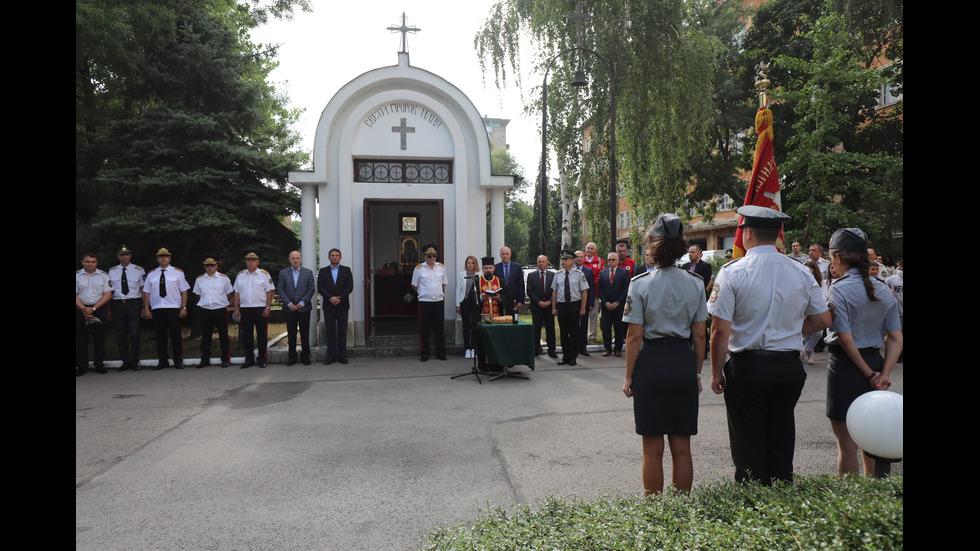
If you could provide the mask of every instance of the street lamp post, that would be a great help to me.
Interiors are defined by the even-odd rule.
[[[546,254],[548,181],[547,177],[547,77],[552,66],[559,57],[569,52],[580,51],[594,54],[606,67],[609,75],[610,115],[610,151],[609,182],[610,252],[616,249],[616,216],[618,208],[618,195],[615,126],[616,120],[615,81],[612,67],[603,57],[593,50],[579,46],[566,49],[559,53],[550,60],[546,67],[542,87],[542,144],[540,192],[541,218],[541,246],[542,254]],[[583,72],[580,67],[575,74],[572,85],[578,87],[586,85],[587,81]]]

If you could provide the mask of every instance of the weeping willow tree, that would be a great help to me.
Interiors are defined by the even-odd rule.
[[[559,159],[563,225],[569,225],[580,197],[593,242],[609,242],[609,147],[613,123],[615,127],[619,190],[641,219],[650,221],[657,213],[681,211],[692,185],[692,164],[710,146],[709,127],[713,118],[712,89],[719,43],[695,24],[689,10],[700,2],[692,0],[498,0],[474,41],[485,74],[492,71],[497,88],[507,87],[509,80],[521,88],[522,64],[531,63],[531,75],[548,75],[548,147]],[[534,114],[542,112],[540,84],[525,95],[525,113]],[[589,84],[580,89],[565,85],[580,66],[589,77]],[[616,121],[610,121],[610,77],[615,78]],[[581,39],[581,47],[594,51],[610,65],[612,74],[597,56],[576,49]],[[575,20],[568,16],[578,12],[592,17]]]

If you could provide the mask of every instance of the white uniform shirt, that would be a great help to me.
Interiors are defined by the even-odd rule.
[[[142,296],[142,288],[144,284],[145,272],[143,268],[134,264],[130,264],[125,268],[120,264],[111,268],[108,273],[111,283],[113,291],[112,300],[131,299],[140,299]],[[122,276],[124,269],[126,275],[129,294],[123,294],[122,289]]]
[[[87,273],[84,268],[76,271],[76,294],[81,301],[83,305],[92,306],[102,298],[105,292],[113,290],[111,289],[109,277],[104,271],[97,269],[91,274]]]
[[[227,296],[234,291],[229,278],[226,275],[216,271],[214,276],[210,276],[206,273],[199,276],[196,280],[192,291],[199,296],[198,306],[204,309],[211,310],[226,308],[229,304]]]
[[[678,267],[671,266],[642,273],[631,280],[624,312],[623,322],[642,325],[645,339],[668,337],[690,338],[691,323],[706,321],[708,314],[704,298],[704,280]]]
[[[421,263],[414,269],[411,282],[411,285],[417,289],[419,302],[436,302],[444,300],[444,287],[448,282],[446,270],[443,264],[439,263],[435,263],[434,267],[430,268],[427,263]]]
[[[233,287],[234,291],[239,294],[239,306],[244,308],[251,307],[265,307],[267,302],[267,293],[275,289],[271,276],[268,272],[262,269],[256,269],[255,272],[250,272],[246,269],[241,271],[236,277]]]
[[[718,273],[708,304],[708,311],[711,315],[731,322],[730,352],[735,353],[750,350],[800,350],[802,346],[801,331],[805,317],[828,311],[821,289],[808,269],[782,254],[772,245],[761,245],[749,249],[744,257],[725,265]]]
[[[159,308],[181,308],[182,304],[181,293],[190,289],[182,270],[170,265],[164,272],[166,284],[166,297],[160,297],[160,278],[162,268],[157,268],[148,273],[142,291],[149,296],[151,310]]]

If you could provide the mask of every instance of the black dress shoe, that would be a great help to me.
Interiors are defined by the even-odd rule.
[[[245,369],[255,365],[255,361],[251,359],[246,359],[240,369]]]
[[[86,374],[88,370],[87,368],[76,368],[76,377],[81,376]]]
[[[345,365],[349,363],[346,357],[339,357],[337,361],[340,363]]]
[[[267,361],[263,358],[258,358],[257,363],[258,367],[263,368],[267,367]]]
[[[437,354],[436,358],[437,357],[440,360],[444,361],[448,359],[447,358],[445,354]]]
[[[539,348],[537,349],[536,349],[534,354],[537,356],[541,355],[543,352],[543,350]]]
[[[328,358],[322,363],[325,365],[329,365],[333,364],[336,360],[335,358]]]
[[[286,362],[286,366],[291,366],[296,364],[297,362],[298,364],[298,360],[294,359],[290,359]]]
[[[301,360],[303,364],[308,366],[311,365],[311,361],[309,357],[306,357]]]
[[[202,360],[195,368],[199,369],[210,366],[210,362],[206,360]]]
[[[119,370],[121,372],[130,369],[130,365],[129,362],[123,362],[123,363]]]
[[[164,361],[160,361],[162,362],[158,362],[158,364],[151,369],[155,370],[159,370],[168,367],[168,362]]]
[[[133,362],[131,366],[131,369],[134,371],[140,371],[141,369],[141,367],[138,362]]]
[[[548,356],[552,358],[558,358],[558,354],[556,352],[552,351],[550,351],[549,353],[548,351]]]
[[[227,359],[222,359],[221,363],[221,367],[224,368],[229,367],[230,365],[230,361]]]
[[[184,365],[182,361],[175,361],[175,368],[179,370],[184,368]]]
[[[108,373],[105,367],[103,366],[96,366],[95,369],[96,372],[100,374],[106,374]]]
[[[428,354],[422,354],[420,358],[421,363],[422,362],[426,362],[428,359]]]
[[[563,359],[558,362],[557,361],[557,365],[564,365],[569,364],[569,360],[568,360]]]
[[[578,364],[577,363],[576,360],[572,359],[572,360],[567,361],[568,365],[574,366]]]

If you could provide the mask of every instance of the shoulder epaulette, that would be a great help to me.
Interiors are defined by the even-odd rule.
[[[419,263],[415,268],[415,269],[419,269],[426,263],[422,262],[424,263]]]
[[[635,281],[639,278],[646,276],[652,273],[652,271],[648,270],[631,278],[631,281]]]
[[[218,276],[219,274],[220,276],[228,278],[229,277],[225,274],[220,272],[216,272]]]
[[[693,272],[689,270],[682,270],[685,272],[689,274],[698,277],[703,283],[703,277],[699,274],[695,272]]]
[[[200,274],[198,277],[197,275],[197,279],[199,279],[206,276],[208,274],[204,273],[206,274]]]
[[[264,269],[259,268],[261,269],[259,270],[267,275],[271,275],[270,276],[272,275],[267,271]]]
[[[722,268],[726,267],[736,262],[742,258],[745,258],[743,257],[737,257],[739,258],[734,258],[734,259],[726,263],[722,266]]]
[[[176,271],[181,272],[183,272],[183,270],[179,268],[172,266],[170,267],[173,267]]]
[[[836,283],[849,277],[851,275],[845,273],[844,275],[831,281],[830,285],[832,285]]]
[[[247,269],[244,269],[240,271],[238,275],[240,275],[247,272]]]
[[[444,267],[445,267],[441,262],[437,262],[437,265]]]

